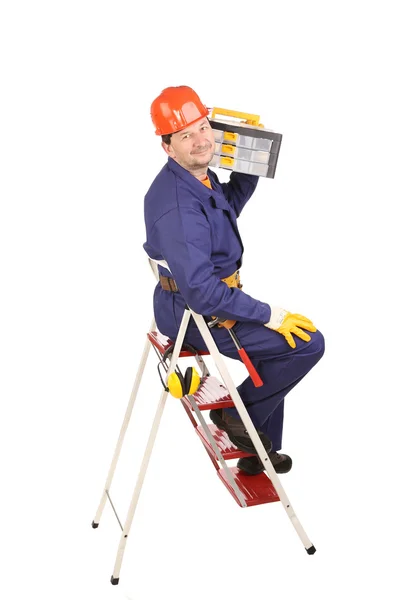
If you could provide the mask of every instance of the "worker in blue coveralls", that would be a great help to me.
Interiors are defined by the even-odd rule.
[[[152,259],[167,261],[170,271],[159,266],[160,278],[154,293],[154,311],[157,327],[161,333],[175,341],[186,305],[209,321],[215,316],[221,319],[235,321],[234,330],[264,383],[261,387],[255,387],[249,376],[237,388],[276,472],[285,474],[292,468],[292,460],[288,455],[280,453],[282,442],[284,398],[321,358],[324,352],[324,338],[309,319],[253,298],[240,288],[238,271],[242,265],[243,246],[236,220],[256,188],[258,177],[232,171],[228,183],[220,183],[216,174],[208,168],[215,149],[214,134],[207,117],[209,112],[193,89],[187,86],[167,87],[152,103],[151,116],[157,135],[162,136],[162,146],[168,157],[167,162],[154,180],[145,197],[144,209],[147,239],[143,247]],[[264,469],[249,435],[235,408],[210,410],[210,419],[225,432],[237,447],[251,455],[239,459],[236,467],[250,475],[261,473]],[[239,359],[237,349],[226,327],[214,327],[211,331],[220,352],[227,357]],[[184,340],[198,349],[207,349],[194,321],[190,319]]]

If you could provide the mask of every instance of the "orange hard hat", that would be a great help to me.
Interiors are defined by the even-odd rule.
[[[171,134],[184,128],[209,114],[209,110],[203,105],[199,97],[193,89],[187,86],[179,86],[165,88],[158,97],[152,102],[151,109],[151,115],[152,121],[156,129],[155,131],[156,135],[162,135]]]

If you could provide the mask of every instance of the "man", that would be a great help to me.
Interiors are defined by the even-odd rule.
[[[309,319],[253,298],[242,290],[236,273],[242,264],[243,246],[237,226],[237,218],[256,188],[259,177],[232,172],[228,183],[220,183],[215,173],[208,168],[215,150],[214,135],[207,117],[209,112],[192,89],[186,86],[166,88],[152,103],[151,116],[158,135],[162,136],[162,146],[168,157],[167,162],[155,179],[145,197],[145,218],[147,238],[144,248],[152,259],[168,261],[170,272],[160,267],[160,281],[154,291],[154,311],[158,330],[175,341],[186,304],[209,321],[213,316],[237,322],[234,329],[265,385],[257,389],[249,376],[237,388],[277,473],[287,473],[293,464],[290,456],[281,453],[284,398],[320,359],[324,351],[324,338]],[[209,411],[211,420],[226,433],[237,447],[255,455],[239,459],[237,466],[247,474],[255,475],[265,470],[235,408]],[[211,330],[220,353],[235,359],[239,358],[235,345],[225,327],[215,327]],[[207,349],[195,323],[191,318],[184,341],[200,349]]]

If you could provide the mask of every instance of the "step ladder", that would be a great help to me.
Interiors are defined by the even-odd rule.
[[[175,343],[159,332],[153,318],[146,340],[142,356],[99,505],[92,524],[93,529],[98,528],[106,502],[109,501],[122,531],[111,580],[112,585],[118,585],[125,549],[148,465],[168,394],[168,389],[164,387],[157,407],[135,487],[124,523],[120,519],[110,496],[111,485],[137,396],[151,346],[166,370],[165,384],[182,357],[194,357],[201,374],[201,383],[197,391],[181,398],[181,402],[220,479],[240,507],[246,507],[280,501],[308,554],[312,555],[317,551],[309,539],[296,515],[237,390],[204,318],[186,307]],[[208,410],[234,406],[236,408],[265,467],[265,472],[254,476],[247,475],[235,467],[228,466],[227,461],[250,455],[241,451],[231,442],[226,434],[214,425],[205,421],[204,412]],[[188,324],[192,316],[209,351],[191,352],[192,348],[183,342]],[[203,357],[210,354],[223,382],[211,375]],[[156,279],[159,279],[158,264],[169,270],[168,264],[164,261],[157,261],[147,257]],[[161,361],[168,348],[172,348],[171,358],[168,365]]]

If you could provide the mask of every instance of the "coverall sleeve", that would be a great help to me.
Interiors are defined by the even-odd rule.
[[[269,305],[253,298],[238,288],[229,288],[214,272],[215,268],[211,258],[211,235],[209,223],[204,211],[190,206],[180,206],[164,214],[154,225],[163,257],[166,261],[180,291],[188,306],[194,311],[203,315],[243,321],[253,321],[265,324],[270,320],[271,310]]]
[[[252,195],[257,185],[259,177],[257,176],[234,172],[232,172],[228,183],[223,183],[221,184],[225,197],[230,205],[233,207],[238,218],[243,208]]]

